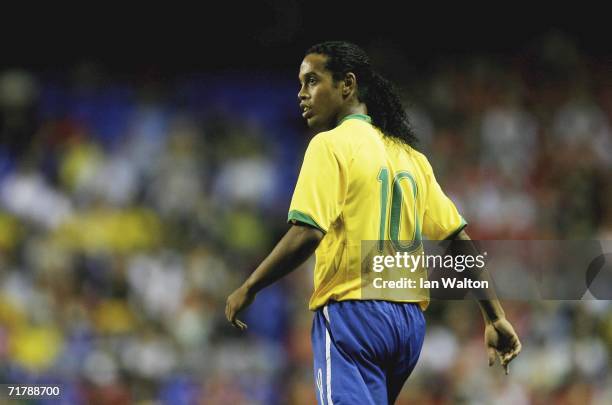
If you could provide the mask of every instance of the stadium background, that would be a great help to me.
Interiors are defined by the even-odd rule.
[[[296,2],[269,2],[245,11],[249,19],[210,26],[211,15],[168,32],[168,21],[96,25],[87,19],[75,19],[68,33],[43,30],[5,46],[0,75],[0,382],[63,384],[63,403],[87,402],[110,403],[309,404],[316,401],[311,368],[309,298],[312,261],[260,295],[244,317],[250,328],[244,336],[230,327],[222,316],[225,298],[283,235],[289,201],[309,135],[297,108],[297,72],[304,50],[316,41],[347,38],[365,47],[380,70],[398,84],[419,137],[441,183],[468,221],[473,239],[612,239],[612,97],[610,53],[599,25],[483,20],[478,24],[409,18],[410,25],[371,17],[364,32],[335,29],[338,19],[334,12],[314,12]],[[612,400],[612,306],[606,301],[505,303],[506,311],[522,339],[523,352],[511,366],[511,376],[487,367],[479,312],[473,302],[434,302],[427,312],[428,330],[421,360],[397,403],[605,404]],[[363,17],[363,11],[351,15],[353,25]],[[84,46],[72,42],[73,35],[81,35]]]

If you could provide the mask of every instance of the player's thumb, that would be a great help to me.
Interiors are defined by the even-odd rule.
[[[488,347],[487,349],[488,359],[488,364],[490,368],[495,362],[496,356],[496,352],[494,348],[492,347]]]

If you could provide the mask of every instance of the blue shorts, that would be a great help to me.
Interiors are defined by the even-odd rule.
[[[313,321],[312,338],[314,365],[314,376],[317,400],[320,405],[330,404],[393,404],[404,383],[416,365],[423,343],[425,331],[425,319],[418,304],[367,300],[338,301],[333,301],[316,311]]]

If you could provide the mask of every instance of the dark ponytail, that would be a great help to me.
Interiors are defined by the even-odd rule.
[[[372,69],[368,56],[361,48],[351,43],[340,41],[331,41],[315,45],[307,50],[306,55],[314,53],[328,56],[326,68],[332,73],[334,80],[342,80],[348,72],[353,72],[357,78],[359,92],[358,99],[366,104],[368,111],[373,123],[388,137],[398,140],[411,146],[415,146],[417,139],[412,130],[406,113],[395,88],[389,81]]]

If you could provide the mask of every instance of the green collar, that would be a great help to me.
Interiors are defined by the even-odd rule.
[[[363,114],[351,114],[346,116],[337,124],[339,125],[343,123],[345,121],[349,119],[358,119],[367,122],[371,124],[372,122],[372,120],[370,116]]]

